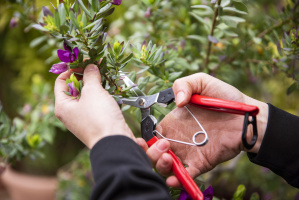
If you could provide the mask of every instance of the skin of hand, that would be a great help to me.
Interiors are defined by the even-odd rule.
[[[186,105],[196,117],[208,134],[209,140],[204,146],[191,146],[168,141],[164,139],[148,148],[144,140],[138,137],[137,142],[146,152],[152,163],[161,174],[168,177],[166,183],[171,187],[179,187],[180,185],[175,176],[169,176],[171,173],[172,159],[167,153],[170,147],[175,154],[181,159],[182,163],[188,165],[187,170],[193,179],[197,176],[213,169],[216,165],[233,158],[239,154],[242,150],[257,153],[261,144],[267,124],[268,116],[268,104],[258,101],[247,96],[234,87],[222,81],[204,73],[199,73],[176,80],[173,86],[177,107],[164,118],[156,129],[165,137],[186,142],[192,142],[192,138],[194,133],[201,130],[194,119],[184,107]],[[257,116],[258,138],[257,142],[251,151],[245,149],[242,143],[241,138],[244,116],[205,110],[187,104],[193,94],[199,94],[205,96],[227,100],[241,102],[246,104],[258,106],[260,111]],[[252,133],[252,128],[248,128],[248,141],[250,141]]]
[[[72,71],[67,71],[59,75],[55,83],[55,114],[58,119],[63,122],[66,128],[70,131],[90,149],[94,146],[95,143],[104,137],[114,135],[124,135],[136,141],[136,139],[130,129],[127,125],[117,103],[114,99],[101,85],[101,76],[98,67],[95,65],[88,65],[84,71],[83,79],[84,85],[79,100],[65,94],[64,91],[68,91],[66,83],[66,79],[70,77]],[[75,70],[79,73],[80,68]],[[82,73],[81,69],[80,73]]]

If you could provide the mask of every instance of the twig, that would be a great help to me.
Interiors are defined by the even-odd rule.
[[[218,15],[218,8],[219,8],[221,4],[221,0],[218,0],[218,3],[216,7],[215,5],[214,15],[211,29],[210,34],[210,36],[213,36],[214,35],[214,31],[216,26],[216,23]],[[213,42],[209,41],[208,46],[207,54],[204,65],[207,68],[208,67],[210,54],[211,52],[212,43]]]

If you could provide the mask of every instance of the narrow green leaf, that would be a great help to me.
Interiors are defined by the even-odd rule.
[[[92,0],[91,4],[94,11],[95,12],[97,12],[98,11],[100,6],[99,1],[100,0]]]
[[[87,17],[85,12],[83,12],[81,20],[83,24],[83,27],[86,27],[87,23]]]
[[[70,92],[63,91],[64,93],[70,96],[71,96]]]
[[[248,13],[237,9],[233,7],[226,7],[222,9],[224,10],[222,11],[232,12],[240,14],[248,14]]]
[[[72,24],[78,29],[80,28],[79,24],[77,20],[77,18],[73,9],[70,9],[69,14],[70,12],[70,19]]]
[[[47,40],[47,36],[42,36],[37,38],[36,38],[30,42],[30,47],[33,48],[37,46],[43,42]]]
[[[132,53],[130,54],[125,58],[121,61],[121,65],[122,64],[126,63],[131,60],[131,58],[135,55]]]
[[[192,8],[205,9],[209,11],[209,12],[213,12],[213,9],[210,7],[206,5],[195,5],[190,7]]]
[[[234,0],[231,2],[234,4],[235,8],[241,11],[248,13],[248,9],[246,5],[240,1]]]
[[[85,30],[91,28],[96,24],[102,21],[102,19],[99,19],[95,21],[88,25],[83,28],[83,30]]]
[[[54,15],[55,23],[56,27],[60,27],[61,23],[60,22],[60,18],[59,14],[58,9],[55,9]]]
[[[91,18],[92,18],[91,14],[90,13],[86,7],[85,6],[83,2],[81,1],[83,0],[77,0],[80,6],[85,13]]]
[[[67,15],[65,8],[64,9],[64,5],[65,4],[61,3],[58,8],[58,12],[60,17],[60,21],[61,25],[64,25],[66,21],[66,13]]]
[[[36,24],[32,25],[33,28],[41,31],[48,32],[49,32],[49,30],[38,24]]]
[[[296,83],[298,82],[293,82],[295,83],[291,84],[287,90],[287,95],[289,95],[296,90],[298,84]]]

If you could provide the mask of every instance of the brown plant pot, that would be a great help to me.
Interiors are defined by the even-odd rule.
[[[9,167],[8,166],[1,176],[2,181],[8,191],[10,196],[12,200],[55,200],[55,193],[58,185],[58,181],[56,177],[50,177],[30,175],[24,174],[17,172]]]

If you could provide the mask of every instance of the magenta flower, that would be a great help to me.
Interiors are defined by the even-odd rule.
[[[68,70],[68,66],[67,63],[63,62],[56,64],[53,65],[49,71],[50,72],[54,73],[55,74],[59,74]]]
[[[68,83],[67,85],[69,88],[69,92],[72,97],[78,97],[79,93],[78,89],[76,88],[74,82],[70,82],[72,83]]]
[[[122,2],[122,0],[113,0],[111,3],[115,5],[120,5]]]
[[[76,47],[73,49],[64,42],[63,41],[63,45],[65,50],[59,49],[57,51],[58,56],[60,60],[66,63],[72,63],[77,60],[79,54],[79,50],[78,47]]]

